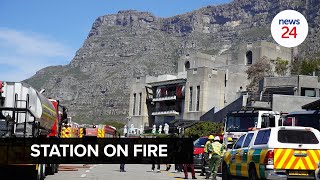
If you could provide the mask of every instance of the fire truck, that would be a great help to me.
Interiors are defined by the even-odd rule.
[[[29,85],[22,82],[0,82],[0,138],[58,138],[61,130],[61,123],[67,115],[66,114],[65,108],[60,105],[58,100],[50,99],[47,98],[41,93],[45,91],[39,92]],[[23,169],[25,173],[24,175],[30,179],[43,180],[46,174],[54,174],[58,169],[58,164],[20,164],[16,165],[8,164],[2,164],[2,168],[6,168],[15,171],[15,169]],[[62,112],[58,115],[61,108]]]
[[[62,124],[61,134],[60,137],[63,138],[78,138],[79,136],[79,124],[76,123],[71,120],[71,117],[68,117]]]
[[[254,128],[277,127],[282,125],[281,117],[281,113],[276,111],[251,110],[247,111],[233,111],[228,113],[225,120],[224,125],[224,132],[223,143],[228,146],[228,139],[232,138],[234,142],[241,136],[253,128]]]
[[[309,110],[307,111],[298,111],[287,113],[285,117],[284,115],[283,126],[295,126],[310,127],[314,128],[320,131],[320,111],[318,110]]]
[[[108,125],[98,124],[100,125],[82,125],[79,130],[79,137],[89,137],[106,138],[112,138],[116,137],[116,128],[112,126]]]
[[[108,125],[104,125],[104,130],[105,136],[103,137],[108,138],[115,138],[116,136],[116,134],[117,132],[115,127]]]
[[[84,129],[84,137],[97,137],[98,133],[98,127],[95,125],[86,125]]]

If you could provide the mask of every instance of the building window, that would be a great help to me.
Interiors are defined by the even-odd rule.
[[[186,70],[190,69],[190,62],[188,61],[186,62],[185,63],[185,70],[188,71]]]
[[[142,93],[139,93],[139,115],[141,115],[142,99]]]
[[[197,102],[196,107],[196,111],[199,111],[200,101],[200,86],[197,86],[197,99],[196,104]]]
[[[192,111],[192,93],[193,89],[194,88],[190,87],[190,93],[189,106],[189,111]]]
[[[246,59],[247,65],[251,65],[252,63],[252,51],[248,51],[246,54]]]
[[[136,109],[136,93],[134,93],[133,98],[133,115],[137,114],[136,113],[135,111]]]
[[[301,96],[316,97],[315,89],[313,88],[301,88]]]

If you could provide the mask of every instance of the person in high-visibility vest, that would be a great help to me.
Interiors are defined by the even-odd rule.
[[[205,174],[203,173],[206,173],[207,174],[209,170],[209,156],[208,149],[209,143],[210,145],[213,141],[214,137],[215,136],[211,135],[208,138],[208,140],[205,145],[204,148],[203,161],[202,170],[200,176],[204,176]]]
[[[214,138],[214,142],[209,145],[208,148],[210,163],[210,171],[212,174],[212,180],[216,180],[217,172],[218,174],[218,169],[220,165],[222,157],[224,154],[226,147],[220,143],[220,138],[221,137],[217,136]],[[206,177],[206,179],[209,179],[210,175],[210,173],[208,173]]]

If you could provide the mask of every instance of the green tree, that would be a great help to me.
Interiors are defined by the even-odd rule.
[[[203,136],[209,136],[207,135],[222,133],[223,129],[223,124],[219,123],[215,123],[207,121],[201,121],[190,127],[186,129],[184,135],[187,136],[197,138]]]
[[[319,64],[320,66],[319,60],[311,59],[313,60],[306,60],[302,61],[301,68],[301,74],[304,75],[312,75],[313,73],[314,72],[319,70]]]
[[[286,60],[284,60],[279,57],[278,57],[275,62],[275,71],[278,75],[282,76],[286,75],[287,69],[288,71],[288,66],[289,62]]]
[[[247,77],[250,82],[246,89],[249,91],[256,92],[258,89],[258,85],[260,80],[261,80],[266,76],[270,76],[272,72],[270,61],[266,56],[261,57],[256,63],[250,66],[246,71],[248,77]]]
[[[319,71],[320,69],[320,60],[315,58],[316,59],[307,59],[299,60],[299,59],[292,62],[292,70],[291,68],[292,74],[299,75],[313,75],[313,72]]]

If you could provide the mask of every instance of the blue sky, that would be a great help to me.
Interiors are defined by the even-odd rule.
[[[6,81],[20,81],[29,78],[42,68],[51,65],[64,65],[69,63],[72,59],[77,50],[81,47],[91,28],[92,24],[97,17],[108,14],[114,14],[121,10],[126,10],[131,9],[150,12],[157,16],[164,17],[168,17],[198,9],[202,7],[230,2],[232,0],[55,0],[51,1],[47,0],[29,0],[25,1],[17,0],[6,0],[0,1],[0,79]]]

